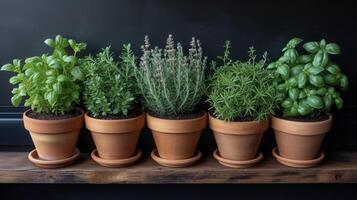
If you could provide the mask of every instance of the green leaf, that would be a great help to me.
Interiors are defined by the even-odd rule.
[[[323,102],[320,97],[316,96],[309,96],[307,99],[306,103],[313,108],[320,109],[322,109],[324,106]]]
[[[55,46],[55,41],[52,39],[46,39],[44,42],[45,44],[49,46],[54,48]]]
[[[323,70],[324,72],[324,68],[319,66],[312,66],[314,67],[310,67],[308,70],[309,73],[315,75],[316,75],[322,72]]]
[[[296,48],[296,46],[300,44],[303,40],[300,38],[294,38],[290,40],[287,45],[287,48]]]
[[[297,100],[299,95],[299,90],[296,88],[290,88],[288,94],[289,92],[289,97],[293,100]]]
[[[298,75],[299,74],[303,71],[304,66],[302,65],[297,65],[291,68],[291,75],[294,76]]]
[[[60,69],[61,68],[61,64],[58,60],[54,59],[49,62],[49,67],[55,69]]]
[[[292,107],[294,101],[291,99],[289,98],[285,100],[282,102],[282,107],[284,108],[288,108]]]
[[[326,51],[330,54],[337,55],[335,54],[340,54],[341,50],[340,52],[340,48],[338,44],[334,43],[329,43],[331,44],[327,44],[326,47]]]
[[[277,72],[281,75],[282,75],[283,78],[288,78],[289,76],[289,66],[285,64],[284,65],[280,65],[277,69]]]
[[[22,100],[22,96],[18,95],[14,95],[11,99],[12,104],[16,107],[18,107],[20,104]]]
[[[63,60],[68,63],[71,63],[76,61],[77,60],[75,56],[63,56]]]
[[[337,74],[341,72],[340,68],[338,68],[340,67],[334,64],[333,65],[329,65],[326,69],[329,73],[333,74]]]
[[[313,42],[309,42],[304,44],[303,46],[306,51],[310,53],[315,53],[319,51],[319,43],[314,41]]]
[[[340,79],[340,86],[342,89],[342,90],[346,91],[347,90],[349,85],[349,81],[346,75],[342,75]]]
[[[12,64],[6,64],[1,67],[1,71],[4,71],[15,72],[15,66]]]
[[[300,115],[305,116],[311,113],[312,113],[313,109],[313,108],[306,103],[305,102],[301,102],[300,104],[299,102],[298,111]]]
[[[343,107],[343,103],[344,105],[343,99],[340,97],[339,97],[335,99],[335,102],[337,109],[342,109]]]
[[[329,61],[329,57],[327,53],[322,51],[319,51],[315,56],[313,62],[313,66],[320,67],[325,67],[326,65]]]
[[[73,75],[74,80],[82,80],[83,78],[83,74],[79,67],[77,66],[78,67],[74,67],[71,71],[72,77]]]
[[[304,73],[302,73],[298,75],[298,86],[299,88],[303,88],[306,84],[307,80],[307,75]]]
[[[324,78],[322,76],[318,75],[309,75],[309,82],[313,85],[317,87],[323,87],[325,85],[324,82]]]
[[[326,84],[335,86],[336,84],[337,86],[339,79],[335,76],[337,75],[331,74],[327,74],[325,75],[324,76],[324,80]]]
[[[58,82],[63,82],[67,80],[67,77],[64,75],[62,74],[58,76],[57,79]]]
[[[302,55],[298,57],[298,63],[305,64],[309,63],[313,61],[313,55]]]
[[[332,96],[327,95],[323,97],[323,99],[326,110],[330,110],[330,109],[332,106],[333,101],[331,97]]]

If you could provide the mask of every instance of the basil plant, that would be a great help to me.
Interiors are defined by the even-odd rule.
[[[282,50],[283,54],[277,61],[270,64],[267,68],[275,71],[276,79],[277,98],[281,105],[282,113],[283,117],[304,117],[302,116],[316,117],[325,112],[329,112],[334,105],[340,110],[343,106],[343,101],[340,95],[340,91],[346,91],[348,88],[348,77],[342,73],[340,67],[331,61],[330,56],[340,54],[340,47],[334,43],[328,43],[323,39],[319,42],[314,41],[303,44],[303,48],[307,54],[300,54],[296,48],[303,40],[299,38],[294,38],[287,43],[286,47]]]

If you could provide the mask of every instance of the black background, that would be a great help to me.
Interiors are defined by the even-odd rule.
[[[324,38],[328,41],[339,43],[342,49],[342,54],[332,58],[335,62],[339,64],[350,80],[350,91],[344,95],[345,103],[345,109],[334,114],[335,119],[333,129],[328,135],[324,147],[325,151],[331,151],[337,149],[349,149],[357,147],[357,135],[354,128],[357,118],[357,96],[356,91],[357,85],[356,46],[357,28],[357,2],[351,1],[268,1],[248,0],[242,1],[208,0],[92,0],[0,0],[0,65],[11,62],[13,58],[23,58],[41,54],[50,50],[42,43],[46,38],[53,37],[58,34],[88,43],[87,53],[96,53],[99,49],[109,45],[118,53],[123,43],[131,42],[138,57],[140,54],[140,46],[145,35],[149,35],[153,45],[162,46],[168,34],[172,33],[177,40],[187,46],[192,36],[200,39],[203,44],[204,51],[210,60],[223,53],[222,46],[225,40],[231,40],[233,45],[232,56],[241,59],[245,59],[248,47],[254,45],[260,52],[268,51],[270,59],[274,60],[281,55],[281,50],[288,40],[294,37],[300,37],[308,41]],[[0,150],[13,150],[15,146],[31,145],[31,141],[22,127],[21,116],[22,108],[16,109],[11,106],[10,99],[10,92],[12,88],[8,81],[10,74],[1,72],[0,77]],[[200,187],[183,187],[189,190],[187,200],[194,196],[199,197],[199,191],[208,189],[219,192],[232,197],[243,197],[250,193],[257,198],[262,195],[254,193],[254,189],[268,194],[265,198],[279,198],[279,187],[273,186],[242,186],[250,192],[235,194],[240,191],[233,188],[241,186]],[[348,198],[355,187],[350,185],[343,190],[329,190],[334,187],[323,185],[311,187],[316,189],[317,194],[322,194],[328,189],[331,198],[339,192]],[[200,148],[206,150],[214,148],[214,142],[209,130],[205,130],[201,141]],[[296,194],[305,191],[307,198],[315,192],[308,187],[296,186],[284,186],[286,192]],[[150,151],[153,147],[151,135],[145,130],[139,145],[142,149]],[[94,148],[87,133],[82,133],[79,145],[84,152]],[[274,140],[271,133],[267,133],[263,141],[263,149],[270,150],[274,145]],[[36,191],[42,186],[8,186],[8,194],[12,191],[11,187],[25,192],[26,188]],[[169,188],[153,187],[158,192],[169,189],[173,193],[179,194],[182,186]],[[48,191],[55,193],[69,188],[62,186]],[[113,194],[114,186],[107,189],[96,187],[100,191],[108,190]],[[90,186],[78,187],[79,191],[85,192]],[[149,188],[141,187],[149,196],[154,194],[148,192]],[[131,190],[122,191],[128,195]],[[279,199],[285,199],[283,195]]]

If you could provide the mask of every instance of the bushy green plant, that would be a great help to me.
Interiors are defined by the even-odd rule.
[[[145,44],[142,46],[143,54],[141,58],[140,67],[137,71],[137,76],[138,84],[144,99],[144,106],[150,111],[162,115],[176,115],[185,114],[194,111],[204,94],[205,82],[204,72],[206,67],[206,59],[203,55],[201,46],[199,41],[192,37],[188,56],[184,55],[183,49],[180,43],[175,44],[171,35],[169,35],[166,44],[166,46],[163,50],[157,47],[150,49],[149,39],[146,35],[145,40]]]
[[[303,40],[299,38],[292,38],[283,50],[284,55],[275,62],[271,63],[268,67],[276,72],[276,83],[278,94],[278,98],[281,103],[282,114],[286,117],[301,117],[303,116],[316,117],[331,110],[334,103],[339,110],[343,107],[343,101],[340,95],[340,91],[346,91],[348,87],[348,80],[347,76],[341,73],[340,67],[331,61],[330,56],[340,54],[340,47],[334,43],[328,43],[323,39],[319,42],[309,42],[304,44],[303,47],[307,53],[300,56],[296,48]]]
[[[224,56],[220,58],[222,62],[222,66],[216,67],[214,62],[215,73],[210,78],[210,83],[208,89],[208,101],[210,105],[214,115],[220,119],[227,121],[256,121],[265,120],[273,113],[276,106],[277,105],[274,84],[273,86],[274,77],[273,73],[266,69],[267,53],[264,53],[262,59],[256,62],[256,57],[255,50],[252,46],[248,51],[249,55],[249,61],[243,62],[238,60],[234,61],[229,57],[230,53],[230,42],[226,41],[225,47]]]
[[[118,115],[127,115],[130,110],[132,110],[137,90],[136,87],[136,83],[134,71],[135,63],[135,57],[131,49],[131,44],[123,45],[123,52],[120,58],[120,62],[115,61],[109,47],[102,49],[102,51],[95,56],[89,56],[84,59],[83,64],[86,70],[86,78],[84,82],[84,103],[90,114],[94,117]]]
[[[17,74],[10,79],[10,83],[19,86],[12,90],[13,96],[11,99],[13,106],[19,106],[24,98],[27,98],[24,105],[31,108],[34,112],[40,112],[58,114],[63,114],[72,110],[74,105],[79,102],[79,96],[81,89],[81,81],[83,78],[83,74],[77,57],[77,53],[85,49],[87,44],[83,43],[77,43],[76,40],[64,38],[59,35],[54,39],[46,39],[45,42],[49,47],[53,48],[53,52],[50,54],[44,54],[41,56],[37,56],[26,58],[23,65],[19,59],[14,59],[12,63],[3,65],[1,69],[3,71],[9,71]]]

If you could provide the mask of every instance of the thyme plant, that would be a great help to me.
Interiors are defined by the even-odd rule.
[[[91,116],[96,117],[100,117],[120,115],[126,116],[133,108],[137,91],[134,71],[135,63],[135,57],[131,49],[131,44],[123,45],[123,51],[120,57],[120,62],[115,61],[113,57],[113,52],[110,51],[110,47],[107,47],[95,56],[89,56],[84,59],[83,64],[86,70],[86,78],[84,82],[84,103]]]
[[[248,52],[250,58],[245,62],[237,60],[235,61],[230,58],[230,42],[226,41],[224,48],[225,48],[223,57],[219,57],[222,62],[222,66],[216,67],[215,61],[213,64],[215,70],[214,74],[210,77],[210,83],[208,89],[208,101],[215,117],[227,121],[256,121],[265,120],[273,113],[276,106],[276,101],[275,88],[273,84],[274,80],[273,73],[266,69],[267,53],[264,53],[261,60],[256,60],[255,48],[251,47]]]
[[[286,47],[282,50],[284,54],[277,61],[270,64],[268,68],[274,71],[276,75],[276,80],[277,94],[281,107],[283,116],[288,117],[317,117],[322,114],[331,110],[333,104],[340,110],[343,106],[343,101],[339,92],[348,90],[348,77],[342,73],[340,67],[331,61],[330,55],[335,55],[340,54],[340,47],[334,43],[328,43],[323,39],[319,42],[314,41],[306,43],[303,46],[307,54],[300,55],[296,48],[303,40],[299,38],[294,38],[287,43]]]
[[[180,43],[175,44],[172,35],[169,35],[164,50],[157,47],[150,49],[149,39],[146,35],[142,48],[143,54],[141,58],[140,66],[136,72],[138,84],[144,100],[143,104],[149,111],[164,116],[186,114],[194,111],[204,94],[205,84],[205,77],[204,73],[206,66],[206,62],[207,58],[203,56],[202,48],[200,42],[193,37],[191,42],[188,56],[184,55],[183,49]]]
[[[72,110],[74,105],[79,102],[79,96],[82,88],[81,86],[83,75],[79,62],[78,53],[86,48],[86,43],[77,43],[76,40],[64,38],[58,34],[54,39],[46,39],[44,43],[53,49],[53,53],[39,56],[30,57],[25,59],[24,63],[19,59],[14,59],[12,63],[6,64],[2,66],[1,70],[15,73],[17,74],[10,79],[10,83],[19,86],[12,90],[13,96],[11,99],[12,104],[17,107],[21,104],[23,98],[26,98],[24,106],[31,108],[35,112],[56,114],[57,115],[64,114]]]

